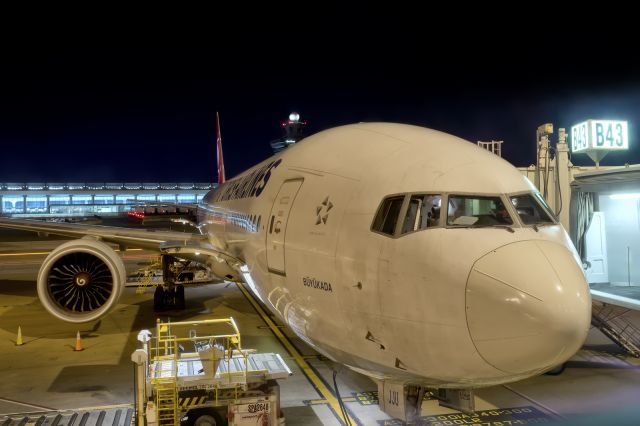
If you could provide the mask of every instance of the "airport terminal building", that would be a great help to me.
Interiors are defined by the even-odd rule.
[[[171,204],[193,204],[201,201],[205,194],[217,185],[212,183],[33,183],[29,184],[17,183],[0,183],[0,215],[5,216],[26,217],[107,215],[127,212],[135,205],[144,203]]]

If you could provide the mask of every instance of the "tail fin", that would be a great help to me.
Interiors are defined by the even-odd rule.
[[[217,166],[218,180],[218,184],[224,183],[226,179],[225,176],[225,172],[223,156],[221,140],[220,126],[219,121],[219,115],[216,111],[216,132],[217,154]]]

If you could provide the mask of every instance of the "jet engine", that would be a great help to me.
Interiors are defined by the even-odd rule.
[[[47,256],[38,273],[37,288],[39,298],[46,310],[58,318],[68,322],[81,323],[95,320],[107,314],[117,303],[120,297],[126,281],[126,271],[123,261],[115,251],[105,243],[89,237],[67,242],[59,246]]]

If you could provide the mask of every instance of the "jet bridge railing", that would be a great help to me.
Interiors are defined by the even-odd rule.
[[[601,331],[615,343],[631,355],[635,357],[640,357],[640,329],[631,323],[624,315],[631,310],[605,303],[594,303],[592,307],[592,325]]]

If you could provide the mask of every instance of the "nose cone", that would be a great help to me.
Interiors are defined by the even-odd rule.
[[[587,282],[581,269],[573,255],[566,247],[549,241],[530,240],[504,245],[477,260],[471,270],[467,284],[466,304],[468,328],[473,341],[480,355],[490,364],[503,372],[516,374],[533,373],[547,369],[562,363],[574,354],[582,345],[589,329],[591,316],[591,300]]]

